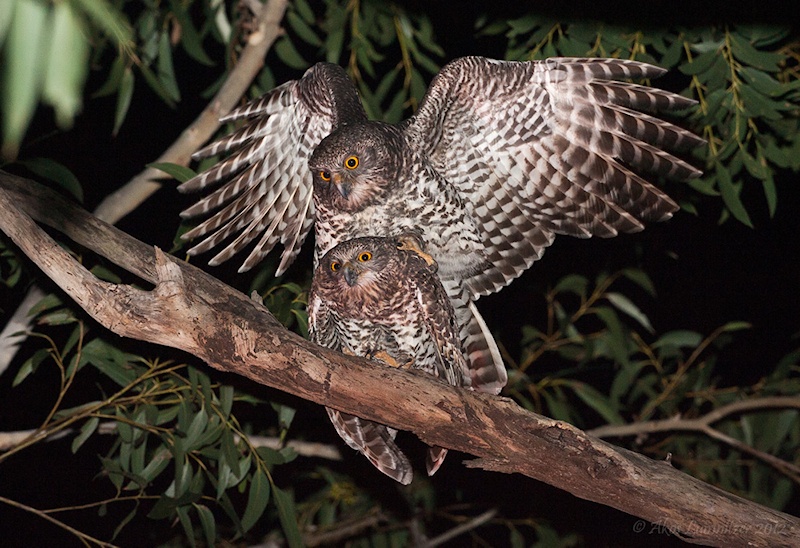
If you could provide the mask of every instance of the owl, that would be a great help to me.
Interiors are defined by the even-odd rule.
[[[445,381],[450,385],[474,388],[468,367],[461,349],[459,331],[451,302],[437,275],[437,264],[422,248],[419,240],[411,234],[393,238],[367,237],[351,239],[337,245],[322,256],[315,270],[309,296],[309,334],[312,341],[347,354],[366,357],[389,366],[419,370]],[[396,429],[326,407],[329,416],[338,433],[348,445],[364,454],[375,467],[403,485],[412,481],[412,468],[408,459],[395,443]],[[441,465],[447,453],[443,447],[429,447],[427,459],[428,474],[432,475]]]
[[[497,394],[508,380],[498,348],[474,301],[501,289],[532,265],[559,234],[588,238],[642,230],[645,222],[667,220],[679,207],[647,178],[691,179],[701,172],[674,154],[704,144],[698,136],[656,115],[689,108],[694,101],[669,92],[629,82],[659,76],[665,70],[644,63],[623,59],[557,58],[520,63],[467,56],[448,63],[433,80],[415,115],[397,125],[368,120],[354,86],[342,68],[325,62],[314,65],[299,80],[287,82],[222,119],[243,122],[239,129],[195,154],[198,159],[228,152],[226,159],[180,186],[182,192],[222,185],[182,213],[183,217],[209,216],[183,238],[205,238],[190,250],[191,255],[225,244],[209,263],[218,265],[257,240],[241,268],[245,271],[259,262],[279,241],[283,246],[279,274],[292,262],[313,225],[316,261],[336,245],[351,238],[415,232],[439,266],[438,275],[454,306],[463,351],[474,383],[484,391]]]

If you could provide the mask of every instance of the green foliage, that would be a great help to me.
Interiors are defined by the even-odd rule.
[[[318,16],[304,0],[290,4],[287,14],[290,33],[278,41],[275,50],[279,59],[288,66],[299,69],[307,68],[309,64],[293,44],[299,41],[330,62],[346,64],[351,77],[356,81],[366,110],[369,116],[391,122],[397,122],[409,114],[423,97],[428,81],[440,68],[438,60],[444,57],[444,52],[434,39],[432,22],[426,15],[409,13],[395,4],[372,1],[344,2],[333,0],[326,0],[324,18],[317,29],[313,28]]]
[[[112,40],[121,51],[131,50],[131,32],[122,14],[106,0],[71,0],[51,3],[39,0],[7,0],[0,9],[0,46],[3,55],[2,88],[0,107],[4,119],[2,155],[7,158],[14,158],[40,99],[54,109],[59,126],[68,127],[81,108],[84,83],[89,70],[90,42],[102,36]]]
[[[61,379],[59,395],[54,406],[34,435],[0,457],[0,465],[9,457],[45,437],[76,428],[71,448],[76,454],[91,437],[103,434],[109,437],[107,453],[100,458],[104,474],[117,492],[114,496],[91,505],[105,512],[108,506],[134,501],[138,502],[115,532],[115,536],[139,514],[155,520],[179,520],[189,543],[194,545],[197,531],[212,542],[217,538],[218,518],[211,508],[222,510],[226,515],[224,530],[233,530],[242,536],[268,516],[264,513],[271,503],[280,515],[279,521],[291,546],[300,545],[293,500],[290,495],[275,484],[273,477],[277,469],[295,459],[296,453],[287,448],[276,450],[252,445],[234,414],[234,404],[251,399],[237,394],[232,387],[213,382],[205,373],[194,367],[170,362],[150,361],[122,351],[100,337],[85,343],[85,325],[49,296],[40,307],[40,322],[52,325],[55,317],[64,318],[55,323],[75,325],[65,347],[60,348],[47,336],[48,346],[35,354],[20,370],[14,383],[33,382],[32,376],[42,366],[57,367]],[[61,406],[78,376],[87,365],[94,368],[113,383],[106,387],[110,395],[99,394],[75,407],[65,408]],[[291,425],[292,414],[283,412],[274,421],[284,435]],[[233,503],[243,492],[247,493],[246,503],[238,509]]]
[[[70,449],[88,467],[95,467],[112,494],[87,505],[102,518],[118,507],[128,510],[107,541],[158,521],[176,525],[174,544],[206,545],[273,540],[293,546],[323,542],[357,546],[408,545],[468,522],[493,505],[462,485],[452,488],[445,480],[418,478],[407,489],[386,483],[359,457],[347,453],[347,466],[296,453],[290,442],[319,439],[300,402],[235,381],[225,385],[205,366],[142,356],[161,351],[143,346],[137,351],[115,337],[94,334],[76,306],[50,294],[36,308],[36,344],[12,370],[14,391],[55,378],[59,390],[34,435],[0,455],[0,468],[11,466],[10,457],[63,433],[71,435]],[[736,401],[800,394],[797,352],[788,356],[752,386],[727,386],[720,380],[725,344],[747,325],[731,321],[709,334],[677,329],[663,333],[650,317],[657,286],[643,271],[627,269],[592,280],[579,274],[564,277],[545,295],[546,325],[523,325],[520,356],[507,356],[510,380],[506,393],[528,409],[590,429],[621,428],[659,421],[697,419]],[[800,170],[798,37],[779,27],[739,26],[643,30],[587,21],[553,21],[531,12],[516,19],[478,22],[475,40],[498,40],[510,60],[562,55],[627,57],[671,68],[672,88],[699,101],[679,123],[699,130],[709,146],[693,153],[706,175],[670,191],[687,210],[702,214],[708,209],[752,226],[752,205],[743,202],[743,190],[759,184],[770,216],[776,212],[776,176]],[[14,158],[38,103],[53,107],[57,124],[66,127],[91,97],[116,96],[113,132],[119,132],[142,81],[170,106],[181,101],[181,84],[192,72],[175,70],[179,55],[200,66],[213,64],[208,49],[222,42],[233,60],[247,37],[251,16],[234,3],[209,0],[9,0],[0,2],[3,155]],[[297,0],[289,4],[281,35],[250,93],[257,96],[319,59],[344,64],[356,82],[370,117],[396,122],[414,111],[437,68],[452,57],[436,40],[447,31],[422,12],[378,0]],[[722,415],[712,430],[744,444],[738,447],[699,431],[665,431],[649,435],[608,434],[608,438],[661,460],[671,453],[673,464],[709,482],[777,509],[797,496],[798,477],[763,460],[770,454],[796,467],[800,432],[796,409],[766,408]],[[583,540],[579,534],[531,515],[515,516],[503,507],[463,536],[476,545],[575,545]],[[298,267],[283,279],[274,279],[276,260],[271,256],[247,283],[284,325],[306,336],[308,270]],[[25,158],[23,166],[81,198],[80,185],[67,169],[45,158]],[[28,276],[16,255],[0,239],[0,276],[5,287],[22,287]],[[170,163],[150,165],[181,181],[194,172]],[[106,82],[96,90],[83,90],[88,71],[99,70]],[[279,448],[254,445],[261,433],[277,439]],[[114,280],[115,274],[95,266],[102,278]]]
[[[692,331],[678,330],[655,335],[645,314],[630,300],[611,288],[632,284],[649,290],[651,283],[641,271],[627,270],[610,276],[602,275],[593,284],[583,276],[570,275],[559,282],[546,295],[548,323],[544,332],[531,326],[523,326],[522,359],[511,367],[508,391],[525,408],[576,425],[600,436],[623,439],[634,437],[633,448],[657,458],[672,454],[672,462],[710,483],[775,508],[782,508],[791,497],[797,477],[764,457],[777,454],[793,463],[800,436],[796,409],[760,407],[750,411],[724,414],[710,426],[729,439],[740,440],[747,448],[725,442],[706,430],[681,428],[678,422],[664,434],[647,436],[646,424],[658,421],[701,419],[705,414],[735,402],[778,396],[796,396],[800,391],[797,355],[790,355],[775,370],[752,386],[737,387],[721,386],[716,368],[719,353],[730,340],[730,334],[751,327],[743,322],[728,322],[707,336]],[[545,362],[556,371],[534,379],[529,372],[532,365]],[[641,430],[613,429],[614,425],[639,425]],[[646,336],[637,331],[644,328]]]

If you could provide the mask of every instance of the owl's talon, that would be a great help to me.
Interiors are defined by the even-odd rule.
[[[398,249],[406,251],[412,251],[421,257],[429,265],[435,265],[436,262],[431,255],[423,251],[421,242],[416,235],[410,234],[404,234],[398,237],[397,236],[398,245]]]
[[[367,357],[381,362],[391,367],[395,368],[402,367],[398,362],[398,361],[391,356],[385,351],[382,350],[374,353],[370,353]],[[407,364],[403,364],[404,367]]]

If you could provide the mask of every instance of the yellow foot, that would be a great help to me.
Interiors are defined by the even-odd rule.
[[[431,255],[423,251],[422,244],[417,236],[412,234],[403,234],[396,239],[399,241],[398,249],[415,252],[429,265],[434,265],[435,261]]]
[[[369,356],[370,359],[374,359],[382,362],[391,367],[397,368],[401,366],[396,360],[385,351],[379,351]]]

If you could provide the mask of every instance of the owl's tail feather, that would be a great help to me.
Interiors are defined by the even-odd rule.
[[[464,386],[471,386],[473,390],[490,394],[499,394],[508,381],[507,373],[499,349],[495,340],[472,299],[466,286],[458,280],[442,276],[441,281],[450,298],[460,330],[461,345],[468,363],[469,373],[469,379],[465,379]]]
[[[449,449],[436,446],[429,447],[426,459],[426,465],[429,476],[432,476],[440,467],[444,461]]]
[[[466,308],[469,313],[469,317],[466,323],[462,322],[461,336],[467,351],[472,388],[477,391],[492,394],[498,394],[506,384],[508,379],[506,370],[497,344],[473,301],[469,301]]]
[[[413,474],[412,467],[407,457],[393,441],[397,431],[381,424],[329,408],[325,408],[329,417],[340,437],[352,448],[363,454],[378,470],[402,484],[407,485],[412,482]]]

